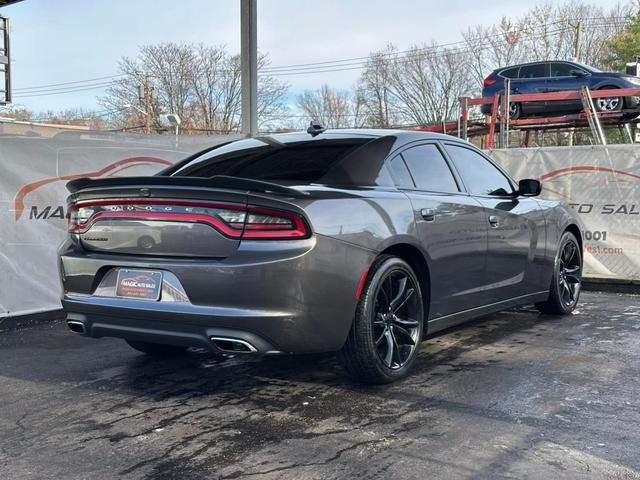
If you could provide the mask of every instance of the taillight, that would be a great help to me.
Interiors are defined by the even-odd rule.
[[[293,213],[249,207],[245,223],[245,226],[242,238],[260,239],[295,238],[307,237],[309,234],[308,228],[302,218]]]
[[[483,86],[486,87],[490,86],[496,83],[497,81],[497,80],[490,77],[486,77],[483,82]]]
[[[273,239],[305,238],[310,236],[310,230],[304,220],[297,214],[285,211],[238,205],[200,202],[157,200],[109,200],[107,201],[81,202],[70,206],[68,212],[68,230],[72,233],[83,233],[90,229],[93,224],[101,220],[111,220],[170,221],[207,224],[230,238]]]

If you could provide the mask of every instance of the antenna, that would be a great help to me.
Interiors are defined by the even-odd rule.
[[[326,131],[326,127],[325,127],[318,123],[316,125],[312,120],[307,130],[307,133],[314,137],[325,131]]]

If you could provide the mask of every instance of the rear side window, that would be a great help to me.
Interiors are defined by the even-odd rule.
[[[433,144],[426,144],[410,148],[401,153],[411,174],[416,187],[421,190],[446,193],[458,193],[459,189],[451,171],[443,156],[437,146]]]
[[[527,65],[520,67],[519,78],[523,79],[530,78],[540,78],[548,76],[548,64],[534,64],[530,65]]]
[[[505,175],[488,160],[480,154],[469,148],[448,144],[446,144],[446,150],[453,162],[469,192],[474,195],[488,195],[505,196],[511,194],[513,191],[512,185]]]
[[[518,72],[520,67],[513,67],[504,70],[500,72],[500,76],[507,78],[518,78]]]
[[[415,185],[404,161],[401,155],[398,155],[389,162],[389,164],[391,175],[395,185],[401,188],[415,188]]]

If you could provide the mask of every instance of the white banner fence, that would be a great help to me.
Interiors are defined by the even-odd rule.
[[[86,132],[63,132],[51,138],[22,136],[0,136],[0,317],[60,309],[60,288],[57,267],[56,253],[66,234],[66,199],[69,193],[64,186],[69,180],[83,176],[97,177],[101,176],[152,175],[191,154],[216,144],[229,141],[239,137],[221,136],[177,137],[166,135],[151,136]]]
[[[0,136],[0,317],[60,309],[60,290],[56,261],[56,251],[66,234],[66,182],[80,176],[151,175],[190,154],[233,138],[225,136],[190,137],[154,136],[65,132],[52,138],[16,136]],[[516,178],[541,178],[544,186],[543,198],[564,200],[579,212],[585,223],[585,272],[586,276],[640,280],[640,148],[627,145],[606,147],[573,147],[497,150],[489,153]]]
[[[497,150],[490,152],[491,156],[507,170],[515,179],[537,178],[543,181],[543,198],[564,201],[578,212],[584,223],[584,274],[588,277],[630,280],[640,280],[640,146],[629,145],[607,146],[546,147],[542,148]]]

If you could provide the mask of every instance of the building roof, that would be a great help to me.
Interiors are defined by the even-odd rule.
[[[23,0],[0,0],[0,7],[7,6],[21,1]]]

